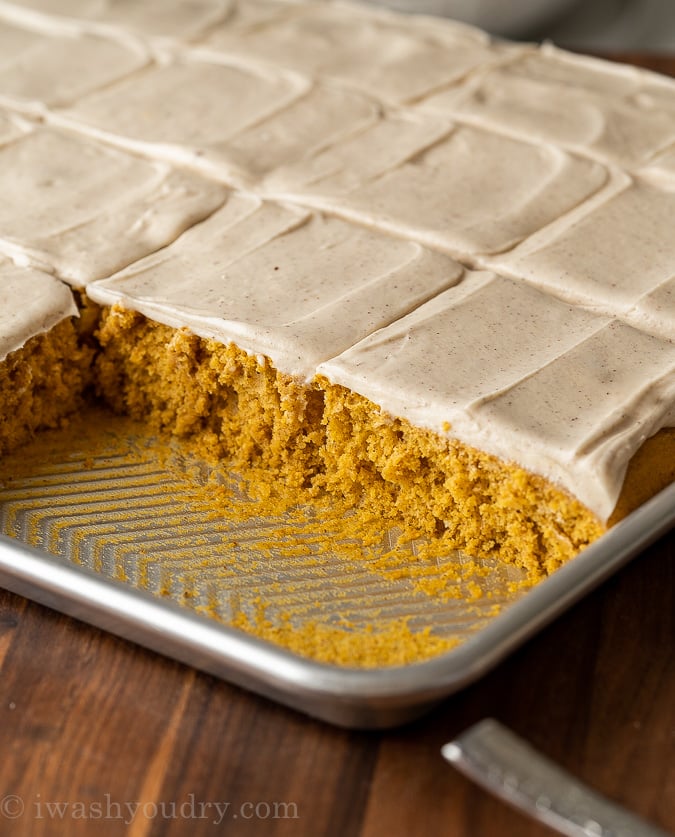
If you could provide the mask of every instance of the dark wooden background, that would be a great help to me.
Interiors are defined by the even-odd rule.
[[[425,834],[464,837],[543,837],[551,831],[522,817],[468,782],[441,759],[440,746],[470,724],[486,716],[496,716],[590,785],[666,829],[675,832],[675,536],[672,532],[479,682],[450,699],[425,719],[403,729],[376,733],[343,731],[310,719],[0,590],[0,835],[197,835],[225,832],[231,835],[325,835],[370,837]],[[651,61],[653,68],[675,74],[675,58]]]

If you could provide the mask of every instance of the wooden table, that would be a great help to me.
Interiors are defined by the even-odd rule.
[[[442,744],[472,723],[488,715],[500,719],[583,780],[662,827],[675,832],[675,535],[671,533],[478,683],[455,696],[423,720],[407,728],[381,733],[354,732],[331,728],[10,594],[0,593],[0,835],[200,835],[224,831],[230,835],[325,835],[370,837],[423,834],[456,837],[544,837],[551,832],[492,799],[449,767],[438,754]],[[675,74],[675,59],[662,59],[651,66]]]

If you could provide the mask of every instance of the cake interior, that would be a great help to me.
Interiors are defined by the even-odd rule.
[[[59,426],[90,397],[101,398],[115,412],[146,422],[149,428],[186,440],[206,461],[224,460],[248,479],[250,489],[260,497],[282,482],[287,494],[301,501],[327,492],[351,508],[381,518],[387,526],[399,526],[405,538],[428,537],[476,558],[498,555],[501,560],[518,565],[535,578],[550,573],[604,533],[607,526],[565,490],[515,465],[388,415],[368,399],[320,377],[307,385],[279,372],[267,358],[149,320],[140,313],[119,307],[101,308],[81,294],[81,318],[64,320],[49,332],[32,338],[0,365],[1,418],[0,450],[4,453],[19,446],[40,429]],[[675,478],[675,429],[665,429],[647,441],[632,461],[619,502],[608,524],[612,525]]]
[[[11,353],[0,365],[0,455],[4,455],[30,439],[39,430],[57,427],[82,405],[85,391],[92,379],[92,363],[94,352],[79,327],[82,320],[64,319],[48,332],[35,335],[21,348]]]

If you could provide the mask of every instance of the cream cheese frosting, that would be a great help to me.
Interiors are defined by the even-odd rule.
[[[310,381],[314,375],[317,364],[414,309],[428,298],[459,281],[464,269],[451,259],[410,242],[399,241],[336,219],[234,193],[223,208],[206,221],[192,228],[170,246],[108,279],[91,284],[87,294],[100,304],[120,303],[168,326],[188,326],[195,334],[235,343],[249,353],[267,355],[282,372]]]
[[[526,142],[467,125],[442,123],[406,114],[395,114],[382,119],[372,128],[332,146],[301,165],[279,171],[264,184],[270,194],[321,207],[364,224],[409,237],[461,259],[508,250],[548,224],[560,218],[610,182],[608,170],[600,164],[568,153],[554,146]]]
[[[583,217],[568,226],[562,226],[533,237],[510,252],[490,259],[491,266],[500,272],[526,280],[564,298],[629,320],[632,324],[671,340],[675,339],[675,312],[664,292],[675,276],[675,238],[673,234],[675,214],[675,184],[655,184],[643,178],[626,178],[624,187]]]
[[[675,343],[653,337],[620,322],[565,303],[531,287],[487,272],[468,273],[462,282],[317,368],[320,374],[367,397],[390,414],[407,418],[414,424],[454,438],[526,468],[564,486],[606,521],[615,506],[629,459],[645,439],[661,427],[675,423]]]
[[[647,175],[652,174],[663,177],[675,183],[675,143],[651,160],[648,166],[644,170]]]
[[[73,108],[51,115],[52,120],[144,154],[195,168],[210,176],[238,185],[253,186],[267,173],[302,159],[317,149],[372,124],[380,114],[380,104],[363,95],[334,85],[315,82],[297,74],[194,50],[172,61],[150,67],[125,80],[81,101]]]
[[[329,78],[367,92],[390,104],[408,103],[442,86],[457,81],[482,64],[500,60],[502,49],[490,45],[488,37],[475,29],[446,21],[442,24],[422,17],[405,17],[363,5],[336,1],[328,3],[303,3],[294,7],[292,14],[250,27],[247,31],[226,26],[216,27],[204,43],[230,54],[238,54],[281,67],[287,67],[312,77]]]
[[[82,96],[125,76],[148,63],[150,55],[141,47],[125,44],[91,34],[79,35],[58,30],[51,33],[16,26],[0,19],[0,104],[41,115],[47,107],[65,106],[72,103]]]
[[[643,294],[625,314],[623,319],[649,333],[661,336],[665,339],[675,340],[675,274],[671,277],[657,284],[654,289]]]
[[[29,339],[39,334],[48,332],[61,321],[71,316],[78,316],[78,311],[70,289],[56,278],[37,270],[20,267],[4,260],[0,260],[0,361],[4,360],[9,354],[23,347]]]
[[[9,111],[4,110],[0,107],[0,146],[12,141],[31,130],[31,126],[27,122]]]
[[[220,37],[226,38],[235,34],[240,35],[251,32],[262,25],[266,26],[291,17],[304,9],[308,4],[317,5],[311,0],[231,0],[228,15],[225,21],[225,27],[220,27]],[[318,2],[330,2],[330,0],[318,0]]]
[[[131,34],[148,38],[156,37],[183,40],[191,40],[203,34],[209,28],[232,14],[235,0],[142,0],[15,0],[11,2],[0,0],[0,14],[23,25],[36,25],[57,27],[61,30],[68,27],[77,32],[96,31],[111,34]]]
[[[170,168],[165,164],[141,159],[83,138],[45,128],[37,128],[30,133],[0,148],[0,190],[4,196],[0,208],[0,248],[16,262],[41,268],[79,286],[111,273],[168,244],[187,228],[207,216],[223,203],[225,187]]]
[[[432,114],[456,118],[528,139],[535,139],[592,155],[602,161],[634,167],[646,162],[655,154],[675,140],[675,109],[671,83],[652,73],[625,66],[616,66],[594,59],[570,54],[546,45],[539,50],[524,52],[512,60],[476,73],[465,85],[448,88],[429,97],[420,104],[420,108]]]

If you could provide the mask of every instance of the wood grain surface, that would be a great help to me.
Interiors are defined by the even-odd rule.
[[[344,731],[312,720],[13,595],[0,590],[0,835],[200,835],[204,834],[392,837],[421,834],[465,837],[543,837],[552,833],[488,796],[449,767],[439,755],[441,744],[486,715],[498,718],[590,785],[666,829],[675,832],[675,536],[672,532],[483,679],[452,698],[423,720],[399,730],[374,733]],[[675,58],[655,61],[654,68],[675,74]]]

